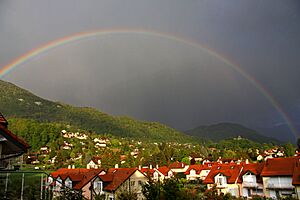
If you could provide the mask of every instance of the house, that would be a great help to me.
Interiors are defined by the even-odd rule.
[[[200,173],[202,170],[202,165],[190,165],[186,172],[184,174],[186,175],[186,179],[189,180],[195,180],[200,179]]]
[[[155,181],[156,181],[160,180],[159,181],[163,182],[165,178],[167,178],[162,172],[157,169],[160,167],[156,166],[156,168],[153,168],[151,164],[150,167],[143,167],[139,166],[139,170],[149,178],[150,178]]]
[[[176,162],[170,164],[169,167],[174,173],[185,173],[189,167],[189,165],[184,164],[186,163],[176,161]]]
[[[294,170],[293,174],[292,183],[295,188],[296,197],[299,199],[300,199],[300,158],[298,157],[296,161],[294,166]]]
[[[9,164],[11,159],[14,158],[20,157],[22,155],[27,152],[27,151],[30,147],[25,141],[18,137],[10,131],[8,129],[8,122],[0,112],[0,169],[3,169],[10,168]]]
[[[198,164],[200,165],[190,165],[186,172],[185,171],[186,179],[189,180],[198,180],[196,179],[204,180],[207,176],[209,173],[211,169],[212,165],[204,164],[205,165]]]
[[[91,188],[93,187],[93,181],[98,175],[102,175],[106,172],[102,169],[86,169],[82,168],[74,169],[65,168],[61,168],[56,171],[51,173],[49,177],[48,178],[48,185],[52,188],[54,197],[60,196],[60,193],[66,189],[64,188],[69,188],[74,190],[75,191],[82,191],[82,194],[85,198],[90,199],[92,198],[90,198],[92,194]]]
[[[292,196],[295,192],[295,186],[292,184],[295,166],[299,157],[291,157],[287,158],[277,158],[267,159],[266,161],[263,169],[261,175],[263,179],[263,192],[266,196],[270,198],[279,199],[283,197]]]
[[[189,155],[189,159],[191,162],[192,158],[195,162],[201,162],[203,159],[201,155],[197,153],[193,153]]]
[[[253,196],[263,196],[263,183],[261,175],[262,170],[264,166],[264,163],[247,163],[243,165],[243,168],[238,180],[238,183],[241,183],[240,193],[242,197],[249,198],[251,198]]]
[[[87,167],[87,169],[96,169],[101,168],[101,157],[97,156],[95,156],[88,162]]]
[[[243,167],[240,165],[233,163],[229,163],[231,164],[217,164],[213,166],[212,166],[211,170],[203,182],[205,184],[207,184],[208,189],[212,188],[215,184],[219,194],[224,193],[224,194],[229,193],[233,196],[238,197],[240,196],[240,192],[239,187],[240,189],[241,185],[239,182],[238,184],[238,179]]]
[[[103,183],[103,193],[106,195],[107,199],[112,200],[117,199],[119,194],[123,192],[122,191],[126,190],[128,191],[132,191],[136,193],[139,200],[144,198],[144,197],[142,193],[142,184],[145,184],[148,180],[148,178],[139,170],[135,168],[112,168],[110,169],[109,169],[106,175],[102,175],[98,176],[99,178]]]
[[[171,169],[166,166],[159,167],[157,166],[156,170],[158,171],[163,175],[164,179],[172,178],[175,174]]]

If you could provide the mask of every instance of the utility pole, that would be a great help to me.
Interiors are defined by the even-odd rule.
[[[8,179],[9,175],[10,174],[6,173],[6,177],[5,188],[4,199],[6,199],[6,197],[8,186]]]
[[[24,186],[24,173],[22,173],[22,179],[21,192],[21,196],[20,200],[23,200],[23,196]]]

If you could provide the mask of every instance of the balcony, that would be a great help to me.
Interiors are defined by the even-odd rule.
[[[287,184],[283,184],[275,183],[277,184],[271,183],[267,183],[266,188],[269,189],[294,189],[294,186],[291,184],[285,183]]]
[[[255,182],[243,182],[242,185],[243,187],[250,188],[257,188],[258,186],[259,185]]]

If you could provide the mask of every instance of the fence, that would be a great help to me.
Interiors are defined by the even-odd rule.
[[[53,197],[52,187],[50,187],[47,181],[49,174],[45,172],[41,171],[18,171],[8,170],[6,171],[0,171],[0,199],[9,200],[41,200],[64,199],[68,199],[63,195],[66,195],[66,190],[62,190],[62,194],[55,197]],[[84,199],[79,191],[72,190],[68,189],[68,194],[72,194],[77,197],[72,199]]]

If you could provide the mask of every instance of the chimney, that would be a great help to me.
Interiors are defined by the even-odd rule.
[[[157,165],[156,163],[156,169],[160,168],[159,167],[158,163]]]
[[[118,164],[115,164],[115,168],[118,168],[119,167]]]
[[[72,169],[75,169],[75,165],[72,165]]]
[[[68,169],[71,169],[71,165],[68,165]]]
[[[249,160],[247,158],[245,162],[247,164],[249,164]]]
[[[149,168],[152,169],[152,164],[150,164]]]
[[[138,169],[141,170],[141,165],[140,166],[139,164]]]

